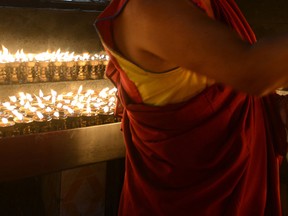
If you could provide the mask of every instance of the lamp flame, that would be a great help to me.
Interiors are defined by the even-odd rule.
[[[41,112],[37,111],[36,114],[40,120],[44,118],[43,114]]]
[[[8,122],[9,122],[7,118],[2,118],[2,123],[4,124],[8,124]]]

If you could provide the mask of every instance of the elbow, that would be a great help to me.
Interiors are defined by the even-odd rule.
[[[279,88],[279,85],[275,83],[267,82],[267,80],[261,78],[257,78],[259,79],[247,80],[243,81],[238,83],[236,88],[240,91],[253,96],[262,97],[275,92],[276,89]]]
[[[242,59],[241,64],[238,63],[233,72],[234,75],[232,79],[235,87],[239,90],[251,95],[255,96],[262,97],[275,92],[275,90],[285,84],[285,78],[280,76],[280,75],[275,73],[275,71],[271,69],[272,67],[269,61],[264,64],[261,63],[261,61],[257,61],[253,56],[246,54]],[[274,73],[271,72],[274,71]]]

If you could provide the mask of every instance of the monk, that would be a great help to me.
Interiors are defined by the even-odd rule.
[[[287,147],[285,129],[277,109],[275,90],[288,84],[288,37],[272,38],[258,42],[252,30],[234,1],[230,0],[113,0],[97,20],[95,25],[105,48],[110,57],[110,61],[107,67],[106,74],[118,89],[118,105],[117,112],[122,118],[122,128],[126,146],[126,165],[125,176],[118,216],[203,216],[207,215],[218,216],[263,216],[261,215],[281,216],[281,206],[279,188],[279,166]]]

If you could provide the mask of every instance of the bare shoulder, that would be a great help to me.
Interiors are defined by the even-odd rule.
[[[158,25],[157,24],[158,17],[156,17],[158,7],[162,8],[161,7],[164,1],[154,0],[130,0],[127,4],[122,12],[117,18],[114,22],[114,40],[119,52],[123,54],[126,58],[146,70],[156,72],[160,72],[165,71],[178,66],[176,64],[166,61],[155,53],[153,49],[150,49],[147,43],[150,37],[153,37],[154,33],[153,32],[154,24]]]
[[[199,46],[195,46],[201,41],[205,42],[205,37],[207,38],[209,34],[203,35],[205,26],[209,25],[211,21],[206,15],[189,0],[131,0],[128,3],[122,16],[120,25],[122,25],[122,34],[124,34],[125,41],[129,42],[128,46],[142,56],[144,56],[148,66],[152,65],[151,64],[149,57],[153,60],[159,60],[156,65],[162,62],[169,65],[165,70],[169,69],[171,62],[175,63],[170,67],[181,66],[188,66],[177,60],[174,61],[173,57],[188,54],[186,50],[194,50],[196,54]],[[193,55],[189,54],[189,63],[193,62]],[[136,57],[136,63],[137,61],[137,55],[134,53],[133,57]],[[202,31],[202,35],[197,33]],[[209,37],[213,38],[210,33]],[[201,36],[201,40],[197,39]]]
[[[254,94],[262,95],[288,82],[287,72],[288,66],[283,64],[288,54],[287,48],[288,41],[287,36],[277,40],[270,40],[255,44],[252,50],[250,44],[244,41],[233,31],[223,24],[212,19],[189,0],[129,0],[123,12],[115,21],[115,37],[119,50],[129,59],[141,67],[155,72],[171,68],[178,66],[186,68],[208,77],[218,82],[229,85],[239,90]],[[261,59],[269,59],[269,61],[261,61]],[[261,62],[256,65],[255,62]]]

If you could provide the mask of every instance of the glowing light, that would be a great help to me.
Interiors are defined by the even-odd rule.
[[[15,96],[9,96],[10,101],[14,103],[18,102],[17,101],[17,97]]]
[[[40,88],[39,93],[39,97],[43,98],[44,94]]]
[[[36,113],[37,117],[41,120],[45,117],[44,116],[41,112],[37,111]]]
[[[4,124],[8,124],[8,122],[9,122],[7,118],[2,118],[2,123]]]
[[[83,86],[81,85],[78,90],[77,93],[79,95],[80,95],[83,89]]]
[[[105,106],[103,109],[104,112],[107,113],[108,113],[110,108],[108,107],[110,106]]]
[[[60,115],[58,111],[56,111],[56,113],[55,111],[53,115],[58,118],[59,118]]]

